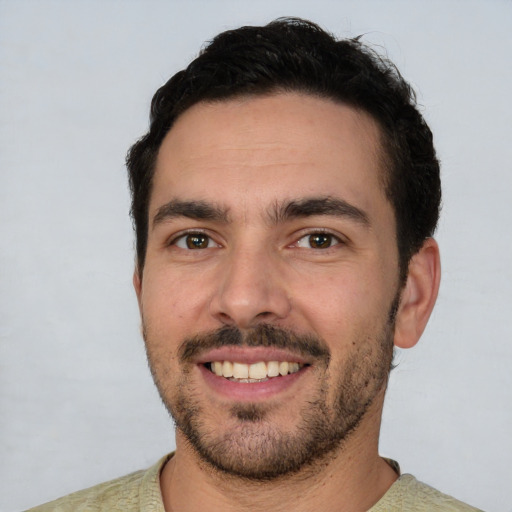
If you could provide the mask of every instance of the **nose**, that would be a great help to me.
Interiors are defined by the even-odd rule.
[[[263,250],[248,249],[232,251],[222,263],[222,268],[219,272],[216,289],[210,304],[210,314],[226,325],[235,325],[243,329],[254,327],[260,323],[273,323],[284,318],[290,313],[291,305],[283,275],[279,268],[278,258]]]

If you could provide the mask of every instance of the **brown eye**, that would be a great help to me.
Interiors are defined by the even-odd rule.
[[[301,238],[296,242],[296,246],[298,247],[310,249],[327,249],[332,247],[340,243],[339,238],[329,233],[318,232],[306,235]]]
[[[196,234],[192,235],[188,235],[186,238],[186,243],[188,248],[191,249],[203,249],[208,247],[208,237],[204,235]]]
[[[174,241],[174,245],[182,249],[194,250],[210,248],[216,245],[210,237],[202,233],[190,233],[179,237]]]
[[[318,249],[324,249],[330,247],[332,244],[333,239],[332,235],[328,234],[320,233],[316,233],[318,234],[309,235],[309,244],[311,248]]]

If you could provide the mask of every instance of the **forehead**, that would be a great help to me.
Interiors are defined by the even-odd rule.
[[[256,204],[298,197],[340,195],[366,209],[376,198],[387,203],[381,185],[382,162],[379,127],[370,116],[349,106],[326,99],[295,93],[283,93],[269,96],[239,98],[225,101],[196,104],[180,116],[163,141],[157,159],[150,210],[170,200],[169,195],[187,199],[199,199],[223,201],[248,204],[253,200]]]

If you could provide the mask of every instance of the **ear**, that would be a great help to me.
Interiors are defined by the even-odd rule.
[[[136,267],[134,271],[133,278],[133,283],[134,289],[136,294],[139,307],[139,310],[142,311],[141,307],[142,305],[142,278],[138,269],[138,267]]]
[[[397,347],[404,348],[410,348],[417,343],[425,328],[436,301],[440,283],[440,276],[441,272],[439,248],[437,242],[432,238],[427,238],[422,247],[411,259],[409,264],[407,280],[402,292],[396,319],[394,342]]]

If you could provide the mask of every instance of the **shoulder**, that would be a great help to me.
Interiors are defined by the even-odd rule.
[[[82,511],[131,510],[137,506],[139,502],[139,494],[140,484],[146,471],[139,471],[120,478],[97,485],[93,487],[76,492],[40,506],[30,509],[30,512],[53,512]]]
[[[404,474],[395,482],[383,497],[369,512],[382,512],[391,510],[409,512],[425,512],[429,511],[450,512],[482,512],[482,511],[464,503],[433,488],[419,481],[410,474]]]
[[[164,512],[159,483],[160,472],[170,456],[166,456],[153,466],[146,470],[138,471],[117,479],[102,483],[93,487],[76,492],[53,501],[30,509],[26,512],[104,512],[108,511],[117,512],[127,512],[144,510],[150,512]]]

